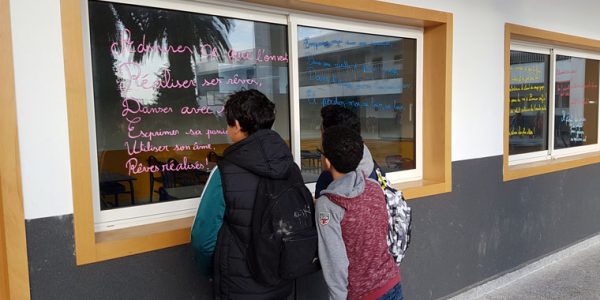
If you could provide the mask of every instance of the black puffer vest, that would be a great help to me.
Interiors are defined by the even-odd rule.
[[[251,219],[260,175],[272,178],[286,178],[290,172],[290,166],[294,163],[290,150],[281,137],[275,132],[271,130],[259,130],[245,139],[228,147],[224,152],[223,157],[218,163],[221,175],[226,207],[223,225],[220,230],[215,251],[215,299],[284,299],[292,292],[292,282],[286,282],[280,285],[272,287],[267,287],[255,281],[247,267],[245,244],[249,243],[251,236]]]

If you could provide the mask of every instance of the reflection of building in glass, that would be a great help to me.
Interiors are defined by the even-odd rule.
[[[303,150],[310,151],[320,136],[320,109],[324,106],[334,104],[341,105],[356,112],[361,119],[361,134],[377,160],[383,163],[388,156],[401,154],[404,159],[412,162],[404,165],[392,164],[389,169],[414,169],[415,153],[416,57],[416,40],[404,38],[303,27],[299,27],[298,53],[299,57],[300,108],[301,144]]]
[[[543,150],[547,150],[548,138],[548,105],[549,91],[548,87],[549,75],[549,55],[516,51],[511,51],[510,87],[509,136],[510,154],[517,154]]]
[[[556,79],[555,96],[555,133],[554,146],[556,149],[591,144],[597,143],[598,95],[598,69],[599,65],[597,60],[557,55],[556,70],[555,81]]]
[[[278,114],[274,127],[285,139],[289,139],[289,130],[288,63],[286,30],[285,26],[240,20],[232,20],[233,28],[228,40],[232,46],[231,50],[222,57],[212,57],[205,52],[195,56],[195,70],[197,85],[197,101],[199,106],[207,106],[214,110],[219,111],[222,107],[228,95],[241,89],[258,89],[276,104]]]
[[[558,149],[596,143],[597,139],[598,99],[598,70],[598,61],[594,60],[560,55],[556,55],[554,85],[549,84],[550,55],[531,53],[519,51],[511,51],[509,134],[510,154],[526,153],[548,149],[548,132],[552,133],[554,140],[554,149]],[[549,130],[548,116],[550,104],[554,106],[554,130]],[[554,89],[554,102],[548,101],[550,88]]]
[[[284,139],[289,139],[287,29],[285,25],[252,22],[216,16],[150,8],[138,9],[126,4],[90,2],[90,31],[95,131],[97,153],[98,193],[99,211],[125,205],[137,205],[159,201],[185,199],[198,197],[214,163],[210,157],[221,154],[230,143],[226,133],[226,123],[221,113],[226,95],[241,89],[257,88],[275,102],[279,112],[275,128]],[[190,27],[183,30],[167,20],[183,20],[191,22]],[[138,23],[140,18],[154,21],[152,31]]]

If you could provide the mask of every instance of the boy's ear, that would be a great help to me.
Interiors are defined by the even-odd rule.
[[[235,128],[237,132],[241,131],[241,127],[238,120],[235,120],[235,123],[233,127]]]
[[[327,171],[331,171],[331,168],[332,166],[329,160],[323,155],[321,155],[321,160],[323,168],[323,170]]]
[[[244,130],[243,129],[240,124],[238,120],[235,120],[235,123],[233,127],[235,130],[235,132],[240,134],[244,137],[247,137],[248,135],[248,133]]]

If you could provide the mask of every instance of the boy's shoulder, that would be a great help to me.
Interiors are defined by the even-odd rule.
[[[366,194],[370,196],[379,197],[385,197],[385,195],[382,188],[380,184],[377,180],[370,177],[365,177],[365,187],[362,194]]]
[[[338,205],[331,200],[328,195],[329,194],[320,194],[322,195],[315,199],[315,206],[317,209],[322,208],[339,207],[339,205]]]
[[[319,217],[319,213],[331,213],[342,216],[345,210],[342,206],[339,205],[334,202],[325,194],[323,194],[315,200],[315,206],[316,216]]]
[[[361,185],[363,186],[361,192],[351,195],[350,197],[334,193],[330,193],[332,190],[325,190],[315,201],[315,206],[317,210],[322,209],[333,209],[343,211],[345,211],[348,204],[357,201],[358,199],[373,198],[385,199],[385,196],[378,182],[365,176],[365,179]],[[339,186],[334,189],[339,192]],[[386,203],[383,199],[380,203]]]

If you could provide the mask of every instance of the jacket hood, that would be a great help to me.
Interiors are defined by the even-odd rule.
[[[224,159],[250,172],[260,176],[276,179],[286,178],[291,170],[290,166],[294,163],[290,150],[285,142],[275,131],[268,129],[264,129],[256,132],[243,140],[228,147],[224,152]]]
[[[368,148],[365,143],[363,150],[363,156],[357,168],[358,171],[360,171],[368,176],[373,172],[374,166],[374,161],[372,156]]]
[[[360,171],[357,170],[347,173],[343,176],[333,181],[326,189],[322,191],[321,195],[332,194],[340,196],[346,198],[353,198],[361,194],[364,190],[366,182],[365,175]]]

